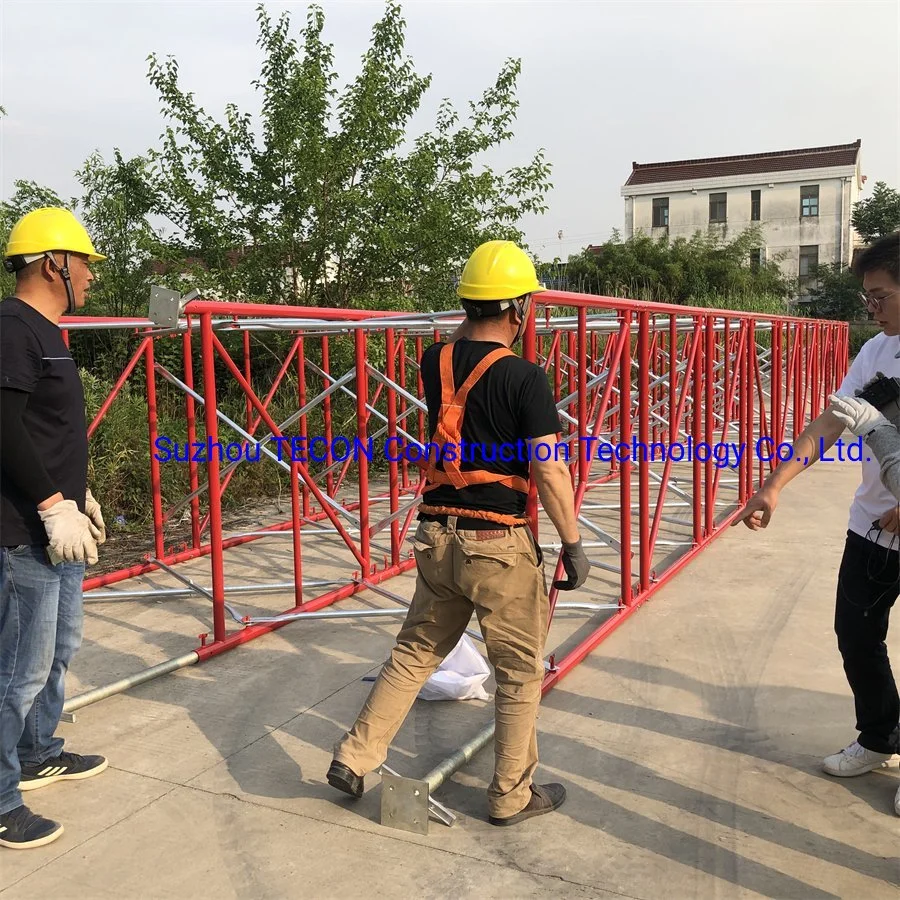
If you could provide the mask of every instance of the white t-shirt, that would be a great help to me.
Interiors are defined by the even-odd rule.
[[[862,480],[850,508],[848,529],[873,541],[878,534],[878,544],[898,548],[898,536],[871,527],[885,512],[898,505],[898,499],[884,487],[880,479],[880,466],[873,453],[863,446]],[[887,376],[900,378],[900,359],[894,358],[900,349],[900,341],[897,336],[887,336],[883,332],[864,343],[852,364],[837,393],[852,396],[880,372]],[[828,456],[837,457],[833,449]]]

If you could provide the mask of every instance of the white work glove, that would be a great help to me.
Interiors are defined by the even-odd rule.
[[[84,562],[90,565],[98,562],[97,540],[100,536],[100,532],[88,516],[81,513],[74,500],[62,500],[45,510],[39,512],[49,539],[48,551],[51,563],[55,565],[61,562]]]
[[[85,513],[91,520],[100,533],[100,535],[97,540],[97,544],[103,544],[106,539],[106,528],[102,513],[100,504],[93,496],[89,488],[86,492]]]
[[[840,396],[834,394],[829,397],[830,411],[854,434],[858,436],[865,436],[874,429],[878,427],[891,424],[877,409],[868,402],[857,397]]]

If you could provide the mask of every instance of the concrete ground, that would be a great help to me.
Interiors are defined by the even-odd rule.
[[[900,781],[896,765],[855,779],[834,779],[820,772],[820,760],[855,737],[853,707],[832,632],[832,605],[848,506],[858,475],[854,464],[821,464],[789,488],[768,530],[754,535],[742,526],[728,530],[546,696],[539,716],[542,779],[564,781],[569,799],[559,812],[504,830],[487,824],[484,791],[492,772],[489,746],[437,792],[437,797],[459,815],[452,829],[433,821],[426,837],[380,825],[380,778],[370,774],[364,798],[354,803],[324,783],[331,745],[354,718],[398,627],[394,619],[295,623],[226,655],[87,707],[61,729],[72,750],[108,754],[111,768],[93,780],[50,786],[25,798],[32,808],[65,823],[65,835],[46,849],[0,852],[0,894],[5,898],[168,898],[182,893],[202,898],[361,897],[657,897],[895,898],[900,884],[900,822],[891,805]],[[210,622],[202,599],[89,605],[84,643],[71,674],[72,695],[190,650]],[[474,734],[491,715],[490,702],[418,703],[391,749],[388,764],[403,774],[420,776]],[[289,541],[250,544],[236,557],[239,577],[273,571],[288,557]],[[584,619],[560,613],[548,644],[553,646],[589,631]],[[289,597],[278,597],[237,602],[242,610],[290,607]],[[391,603],[371,593],[342,604],[341,609]],[[390,590],[411,596],[412,574],[389,583]],[[174,582],[156,575],[146,583],[170,586]],[[896,657],[900,646],[897,630],[889,640]]]

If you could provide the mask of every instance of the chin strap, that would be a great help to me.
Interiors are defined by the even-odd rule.
[[[520,325],[519,325],[511,346],[514,346],[523,337],[527,324],[527,318],[530,311],[530,294],[527,299],[521,303],[517,300],[512,300],[511,302],[520,318]]]
[[[74,315],[76,311],[74,291],[72,287],[69,269],[70,255],[68,251],[65,251],[65,261],[63,265],[59,266],[51,252],[47,251],[43,255],[50,261],[55,270],[59,272],[63,280],[67,295],[68,302],[67,307],[67,315]]]

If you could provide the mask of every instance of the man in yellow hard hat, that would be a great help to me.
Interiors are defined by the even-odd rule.
[[[59,329],[60,316],[83,307],[92,278],[89,263],[106,258],[96,252],[85,229],[67,209],[41,208],[25,215],[14,225],[4,255],[4,266],[16,275],[16,293],[0,302],[0,845],[18,850],[48,844],[61,836],[64,826],[29,811],[20,793],[64,780],[87,778],[104,770],[108,761],[101,756],[83,756],[63,750],[64,741],[54,735],[63,709],[65,675],[82,637],[82,584],[86,565],[98,561],[97,545],[106,539],[102,512],[86,487],[88,451],[83,389],[78,372]]]
[[[543,506],[564,543],[563,561],[568,577],[555,585],[568,591],[583,584],[591,569],[580,540],[569,471],[558,453],[537,452],[538,446],[556,447],[559,428],[558,413],[544,371],[509,350],[522,336],[530,311],[532,295],[542,290],[529,256],[511,241],[489,241],[476,249],[465,266],[458,289],[467,317],[452,341],[436,343],[422,355],[421,366],[432,444],[442,449],[430,459],[414,545],[418,572],[415,593],[406,622],[354,726],[337,744],[327,778],[331,785],[355,797],[362,796],[364,775],[380,765],[424,682],[461,638],[475,611],[496,676],[494,776],[488,790],[489,822],[507,826],[559,808],[567,796],[561,784],[533,784],[538,758],[535,723],[544,672],[543,655],[550,610],[542,555],[525,515],[531,477],[535,480]]]

